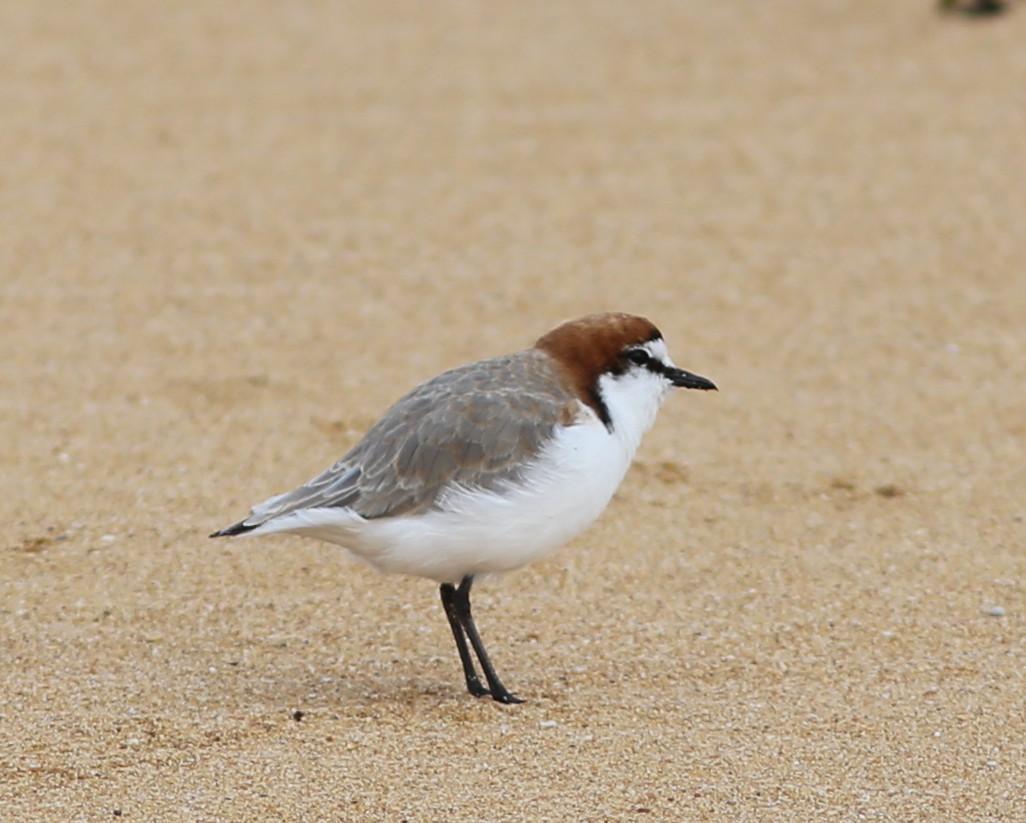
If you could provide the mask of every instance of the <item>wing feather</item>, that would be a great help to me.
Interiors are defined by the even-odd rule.
[[[346,507],[364,519],[424,511],[436,506],[445,490],[453,485],[494,490],[517,478],[531,459],[537,456],[557,425],[575,416],[578,400],[564,385],[554,363],[544,352],[529,350],[512,355],[486,360],[446,372],[414,389],[390,408],[353,449],[331,467],[296,490],[274,497],[255,507],[242,525],[248,529],[305,508]]]

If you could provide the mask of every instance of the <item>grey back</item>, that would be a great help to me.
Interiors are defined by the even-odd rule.
[[[521,476],[525,463],[537,456],[557,425],[570,422],[576,415],[577,399],[560,379],[556,364],[543,351],[533,349],[485,360],[447,371],[415,388],[394,404],[349,453],[324,472],[295,490],[272,498],[254,508],[245,525],[252,527],[303,508],[346,507],[368,519],[427,511],[436,505],[443,491],[451,485],[493,490]]]

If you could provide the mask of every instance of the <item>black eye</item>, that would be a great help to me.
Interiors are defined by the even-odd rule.
[[[647,351],[640,349],[634,349],[628,351],[626,354],[627,359],[636,365],[643,366],[650,362],[651,358]]]

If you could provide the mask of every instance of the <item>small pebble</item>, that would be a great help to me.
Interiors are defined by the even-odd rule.
[[[1005,609],[997,604],[983,609],[983,613],[989,616],[996,617],[1004,617],[1006,613]]]
[[[558,725],[556,721],[552,720],[544,720],[539,722],[539,728],[553,728]]]
[[[116,535],[110,534],[104,534],[99,538],[101,543],[109,544],[114,543],[117,539]]]
[[[305,715],[305,713],[301,710],[296,709],[292,714],[292,719],[297,722],[303,721],[302,720]]]

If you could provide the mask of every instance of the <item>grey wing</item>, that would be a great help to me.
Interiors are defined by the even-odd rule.
[[[395,404],[345,457],[305,485],[259,504],[242,524],[248,529],[303,508],[346,507],[368,519],[428,510],[436,504],[444,490],[454,484],[470,488],[495,489],[518,477],[525,464],[539,453],[557,425],[575,418],[577,401],[562,384],[546,355],[531,351],[470,365],[445,373],[419,386]]]
[[[254,507],[249,515],[240,525],[250,528],[258,526],[268,521],[301,509],[338,506],[343,507],[348,505],[358,496],[359,466],[347,465],[343,459],[307,483],[289,492],[277,495]]]

